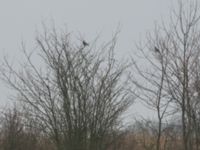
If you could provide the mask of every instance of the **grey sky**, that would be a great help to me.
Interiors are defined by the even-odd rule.
[[[61,28],[67,25],[67,29],[77,34],[79,32],[88,40],[92,40],[99,33],[101,33],[101,38],[106,41],[110,38],[120,22],[121,26],[121,31],[117,49],[117,53],[124,56],[130,54],[130,51],[134,52],[134,42],[136,42],[144,37],[146,32],[152,30],[154,25],[155,21],[159,21],[167,16],[169,13],[173,0],[11,0],[0,0],[0,58],[6,54],[16,57],[20,57],[19,53],[21,40],[24,40],[28,48],[33,48],[35,33],[36,29],[40,27],[42,21],[47,22],[52,19],[53,19],[57,27]],[[7,100],[7,95],[10,94],[8,90],[1,85],[0,88],[1,92],[0,103],[4,104]]]

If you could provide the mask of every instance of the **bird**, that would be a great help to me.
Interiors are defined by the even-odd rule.
[[[155,52],[160,53],[160,50],[156,47],[154,47]]]
[[[84,39],[82,42],[82,43],[84,47],[89,46],[89,42],[88,44]]]

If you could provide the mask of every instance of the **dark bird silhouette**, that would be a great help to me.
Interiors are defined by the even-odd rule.
[[[156,53],[160,53],[160,51],[156,46],[154,49]]]
[[[84,47],[89,46],[89,44],[84,40],[83,39],[82,43]]]

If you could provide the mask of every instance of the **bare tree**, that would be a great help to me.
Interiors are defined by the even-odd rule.
[[[116,35],[111,41],[104,45],[97,51],[92,50],[94,44],[80,45],[73,45],[70,41],[70,34],[66,33],[59,34],[54,28],[52,31],[45,30],[44,34],[39,35],[36,39],[37,45],[39,49],[44,68],[37,68],[31,59],[31,57],[24,48],[24,52],[27,62],[25,66],[21,66],[21,70],[19,72],[11,66],[7,59],[5,59],[5,67],[2,69],[1,74],[4,81],[18,92],[20,101],[25,105],[33,118],[38,120],[38,127],[42,129],[43,133],[49,136],[55,144],[58,150],[68,149],[73,150],[101,150],[107,148],[110,140],[106,138],[119,126],[119,118],[123,112],[127,109],[131,102],[128,96],[128,92],[125,88],[127,83],[123,82],[122,77],[127,66],[120,64],[118,64],[114,57],[114,50],[116,42]]]
[[[197,1],[194,1],[186,3],[179,1],[179,8],[174,10],[170,21],[169,25],[164,25],[155,29],[154,35],[151,34],[148,38],[147,43],[145,48],[139,48],[142,52],[146,62],[150,65],[148,70],[143,70],[135,64],[136,71],[138,69],[138,73],[142,79],[141,83],[135,82],[139,80],[133,80],[133,83],[137,86],[139,90],[142,90],[138,96],[141,100],[142,99],[150,105],[152,104],[157,111],[158,117],[159,122],[161,122],[169,104],[174,111],[178,111],[181,113],[182,129],[182,136],[183,140],[184,148],[186,150],[198,149],[198,139],[194,140],[194,136],[196,131],[194,131],[196,122],[197,113],[199,109],[198,95],[199,91],[198,89],[199,83],[199,62],[200,54],[199,47],[200,49],[199,41],[200,37],[199,28],[199,18]],[[160,131],[161,125],[158,130],[158,140],[159,142]],[[157,146],[157,150],[160,148]],[[193,142],[196,141],[196,144]],[[147,51],[148,49],[150,53]]]
[[[142,46],[138,46],[138,51],[139,49],[142,55],[142,58],[145,58],[144,63],[148,64],[148,69],[144,69],[136,63],[136,57],[132,58],[133,63],[134,77],[132,76],[131,80],[135,87],[133,94],[138,98],[149,108],[155,111],[157,116],[158,122],[156,134],[156,150],[160,150],[161,148],[160,143],[161,143],[162,125],[164,117],[165,117],[169,114],[168,107],[172,99],[168,94],[166,90],[167,85],[166,79],[167,81],[166,72],[168,65],[168,57],[165,57],[167,52],[165,50],[164,43],[159,40],[160,41],[152,41],[151,37],[149,37],[148,42],[146,49],[142,48]],[[157,34],[159,29],[156,29],[155,35],[156,39],[160,36]]]

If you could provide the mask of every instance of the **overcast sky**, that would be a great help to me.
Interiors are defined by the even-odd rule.
[[[25,42],[28,48],[34,48],[34,40],[36,33],[36,29],[41,28],[41,22],[45,22],[47,24],[52,20],[54,20],[56,26],[62,29],[65,25],[68,30],[76,34],[80,32],[84,37],[85,39],[89,41],[93,39],[100,33],[101,36],[105,41],[111,38],[113,33],[120,22],[121,32],[119,36],[117,51],[117,55],[127,56],[130,52],[134,53],[134,43],[145,37],[146,32],[153,30],[154,22],[164,20],[168,17],[170,9],[174,3],[171,2],[177,0],[11,0],[0,0],[0,58],[5,55],[19,57],[20,45],[22,40]],[[4,87],[5,85],[1,84],[0,87],[1,92],[0,103],[5,104],[8,100],[9,91]]]

